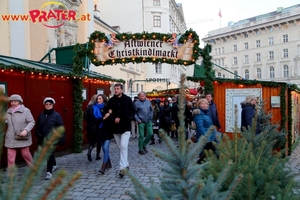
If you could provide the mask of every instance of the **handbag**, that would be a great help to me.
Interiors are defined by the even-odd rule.
[[[16,141],[17,140],[28,140],[30,135],[28,132],[26,136],[22,136],[20,135],[22,131],[22,130],[18,131],[14,131]]]
[[[16,140],[28,140],[30,135],[29,131],[26,136],[22,136],[20,135],[22,131],[22,130],[19,131],[15,130],[14,124],[12,119],[12,115],[11,118],[12,125],[14,132],[14,136]]]
[[[176,131],[177,130],[175,122],[171,124],[170,130],[172,131]]]

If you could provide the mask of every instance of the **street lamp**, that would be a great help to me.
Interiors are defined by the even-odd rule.
[[[133,79],[130,79],[129,82],[130,89],[131,99],[132,97],[132,91]]]

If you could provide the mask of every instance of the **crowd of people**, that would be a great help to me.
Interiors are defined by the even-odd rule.
[[[86,135],[88,139],[88,146],[87,159],[92,162],[92,150],[96,144],[96,160],[102,159],[100,156],[101,148],[103,153],[102,165],[99,171],[103,175],[112,165],[109,152],[111,139],[115,139],[116,143],[119,148],[120,157],[119,162],[119,176],[123,177],[129,168],[128,155],[128,146],[130,138],[139,140],[137,150],[140,155],[144,155],[148,153],[147,145],[154,145],[157,137],[159,143],[161,143],[161,139],[158,133],[159,128],[164,129],[167,135],[178,141],[178,127],[180,126],[179,113],[178,96],[170,97],[162,102],[159,98],[151,100],[148,100],[145,92],[141,91],[133,101],[130,97],[123,93],[123,85],[118,83],[114,85],[114,95],[109,99],[103,94],[93,95],[84,113],[84,118],[86,122]],[[48,97],[43,100],[44,109],[35,121],[29,109],[23,105],[23,101],[20,95],[14,94],[9,97],[11,107],[6,111],[7,127],[5,142],[5,146],[7,149],[8,166],[14,165],[15,161],[17,149],[20,149],[22,155],[28,166],[32,165],[33,159],[28,147],[32,144],[31,131],[36,124],[36,130],[35,135],[40,146],[52,129],[59,126],[63,126],[63,121],[61,115],[54,110],[55,99]],[[186,132],[186,139],[188,139],[189,132],[192,128],[192,122],[195,124],[196,142],[203,136],[205,136],[210,127],[214,127],[213,132],[207,140],[203,151],[199,152],[199,158],[197,163],[201,164],[205,156],[204,150],[211,150],[216,153],[213,142],[218,142],[221,136],[221,124],[218,117],[217,106],[213,101],[213,97],[212,93],[208,92],[204,96],[185,103],[184,118],[184,125]],[[257,97],[250,94],[242,104],[242,126],[248,129],[251,125],[251,121],[255,114]],[[47,166],[46,180],[52,179],[52,173],[57,167],[54,154],[51,154],[48,159]],[[16,137],[17,131],[19,135]]]

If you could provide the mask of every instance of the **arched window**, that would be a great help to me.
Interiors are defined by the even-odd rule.
[[[275,77],[274,68],[272,65],[270,68],[270,78],[274,78]]]
[[[285,77],[289,77],[289,69],[288,65],[284,65],[284,70],[283,68],[284,76]]]
[[[222,73],[218,72],[218,78],[221,78],[221,74]]]
[[[261,69],[259,68],[257,68],[257,79],[261,79],[261,75],[262,77],[261,73]]]
[[[245,79],[249,79],[249,70],[247,68],[245,71]]]

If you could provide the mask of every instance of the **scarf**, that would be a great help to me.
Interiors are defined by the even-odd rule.
[[[97,103],[93,105],[93,111],[94,117],[98,119],[98,118],[102,118],[103,117],[101,113],[101,109],[104,107],[104,103],[98,104]],[[99,128],[102,128],[103,123],[104,122],[100,123]]]

